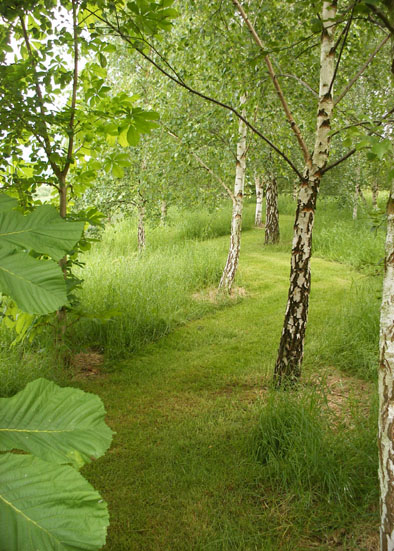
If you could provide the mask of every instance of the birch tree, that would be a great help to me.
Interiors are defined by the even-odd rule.
[[[265,235],[265,244],[275,244],[279,242],[280,237],[278,203],[278,191],[275,176],[270,175],[266,185],[266,212]]]
[[[394,551],[394,545],[394,171],[393,167],[394,151],[393,127],[391,125],[391,153],[389,160],[391,167],[391,188],[387,205],[387,223],[385,269],[380,317],[380,354],[378,383],[379,387],[379,469],[380,491],[380,551]],[[378,10],[378,17],[383,21],[391,36],[391,88],[394,92],[394,0],[385,0],[383,3],[386,9],[382,11]],[[377,8],[373,7],[375,14]]]
[[[233,203],[231,224],[230,245],[226,263],[219,285],[219,289],[229,293],[232,287],[237,269],[239,260],[241,241],[242,217],[245,179],[247,146],[246,142],[247,132],[247,125],[240,119],[238,128],[239,132],[239,140],[237,146],[235,180],[233,198]],[[241,105],[245,104],[247,95],[243,94],[240,101]],[[245,116],[245,109],[243,113]]]
[[[263,181],[262,177],[255,173],[255,192],[256,196],[255,219],[255,226],[260,227],[263,225],[262,219],[263,201],[264,190]]]

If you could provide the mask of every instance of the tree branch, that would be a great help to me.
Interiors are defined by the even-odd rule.
[[[71,108],[70,119],[68,127],[68,140],[67,155],[64,167],[62,173],[63,179],[66,177],[70,167],[72,158],[74,143],[74,127],[76,107],[78,80],[78,64],[79,60],[78,41],[78,26],[77,15],[76,0],[72,0],[73,37],[74,60],[73,81],[71,104]]]
[[[33,52],[30,43],[28,34],[23,16],[20,16],[19,18],[25,43],[33,69],[34,83],[38,100],[42,121],[42,129],[43,127],[42,137],[44,141],[44,150],[50,164],[56,176],[59,178],[61,174],[60,168],[51,158],[52,149],[45,119],[46,115],[45,110],[43,97],[40,85],[38,81],[35,61]]]
[[[384,24],[386,28],[390,31],[391,34],[394,34],[394,27],[384,13],[380,10],[374,5],[372,4],[368,4],[368,6],[381,20]]]
[[[286,73],[282,73],[284,74],[276,74],[277,78],[283,77],[295,79],[297,81],[301,84],[316,97],[320,97],[319,96],[318,92],[313,89],[309,84],[297,76],[292,74]]]
[[[369,65],[377,54],[390,38],[390,35],[387,35],[378,45],[366,61],[359,70],[350,80],[348,84],[340,94],[334,103],[334,107],[339,103],[348,92],[354,84],[358,79],[364,72]]]
[[[333,163],[327,166],[322,170],[322,174],[324,174],[329,170],[337,166],[346,160],[356,152],[357,150],[358,149],[354,148],[348,152],[342,157]]]
[[[351,24],[353,19],[354,11],[356,5],[359,0],[355,0],[353,3],[350,16],[347,22],[344,33],[344,37],[341,46],[340,52],[337,61],[332,79],[328,90],[327,94],[330,95],[335,81],[341,60],[343,52],[347,39]],[[336,49],[336,45],[334,49]],[[335,102],[334,105],[335,108]]]
[[[98,19],[103,22],[113,31],[117,33],[119,37],[126,41],[135,50],[164,75],[178,85],[182,87],[192,94],[221,107],[233,113],[236,117],[244,122],[252,132],[256,134],[281,156],[297,175],[301,179],[303,178],[301,173],[290,159],[274,144],[261,132],[250,123],[241,113],[231,106],[196,90],[183,81],[181,81],[166,71],[148,55],[136,46],[134,42],[126,35],[122,33],[120,29],[114,26],[111,22],[106,20],[100,16],[91,12]]]
[[[203,168],[221,184],[231,199],[234,204],[235,198],[232,192],[226,184],[205,162],[191,149],[188,149],[193,156]],[[163,125],[162,125],[165,129],[167,133],[178,141],[178,142],[183,143],[182,139],[173,132],[167,128]]]
[[[287,119],[291,128],[295,135],[303,153],[305,162],[310,165],[311,161],[311,157],[307,146],[299,128],[294,119],[280,86],[270,59],[268,55],[265,55],[264,59],[266,64],[272,81],[284,110]],[[248,18],[246,13],[242,7],[238,0],[232,0],[233,4],[235,5],[245,22],[254,40],[263,52],[265,52],[264,46],[254,27]]]

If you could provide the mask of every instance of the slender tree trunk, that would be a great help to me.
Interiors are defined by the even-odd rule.
[[[239,260],[241,237],[243,202],[246,162],[246,146],[247,126],[241,119],[239,122],[239,140],[237,146],[236,172],[234,188],[234,194],[231,225],[230,246],[226,263],[219,285],[219,289],[229,293],[233,284]],[[241,104],[244,104],[246,100],[246,95],[241,96]],[[243,114],[245,117],[245,110]]]
[[[380,534],[380,551],[394,551],[394,545],[394,178],[392,178],[390,195],[387,206],[387,224],[385,270],[380,320],[380,357],[379,380],[379,469],[380,491],[380,511],[381,515]],[[394,32],[391,30],[391,87],[394,92]],[[389,12],[390,23],[394,29],[394,0],[384,0]],[[393,159],[394,157],[394,142],[393,144]]]
[[[290,282],[287,305],[274,376],[274,382],[278,386],[295,382],[300,378],[308,311],[311,279],[310,266],[313,228],[316,204],[321,178],[321,172],[327,164],[329,151],[331,120],[333,109],[333,101],[332,86],[335,68],[334,59],[334,31],[335,27],[331,22],[335,20],[336,10],[336,2],[324,1],[322,9],[323,30],[321,39],[320,74],[320,82],[315,143],[312,159],[305,167],[304,176],[298,196],[292,248]]]
[[[394,547],[394,337],[394,208],[394,181],[393,183],[387,207],[386,258],[380,321],[380,357],[379,380],[379,459],[380,501],[381,517],[380,536],[381,551],[393,551]]]
[[[279,242],[280,235],[279,224],[278,199],[277,185],[275,177],[271,177],[267,183],[266,192],[266,214],[265,237],[265,244],[275,244]]]
[[[160,223],[161,225],[165,225],[166,224],[167,214],[167,202],[164,200],[162,200],[161,203],[161,208]]]
[[[262,178],[256,175],[255,178],[256,201],[255,220],[255,226],[260,227],[263,225],[262,220],[263,194],[263,187]]]
[[[376,181],[375,180],[372,184],[372,201],[373,209],[377,210],[378,208],[378,199],[379,191],[378,182]]]
[[[63,344],[67,328],[67,313],[64,306],[56,312],[57,322],[57,326],[55,340],[57,345]],[[67,190],[66,179],[63,175],[59,182],[59,210],[61,218],[65,218],[67,214]],[[63,272],[64,279],[67,279],[67,271],[66,267],[67,261],[67,254],[61,260],[60,258],[59,264]]]
[[[358,211],[358,202],[360,194],[360,186],[358,182],[357,182],[355,186],[355,188],[353,200],[353,210],[352,217],[354,221],[357,217]]]
[[[138,252],[140,253],[144,251],[146,245],[145,234],[145,204],[145,202],[138,203],[137,209],[138,211]]]

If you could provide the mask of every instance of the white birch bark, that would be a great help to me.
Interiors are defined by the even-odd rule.
[[[333,97],[333,80],[335,68],[334,55],[334,33],[335,27],[332,23],[335,19],[337,3],[333,1],[323,1],[322,14],[323,28],[321,42],[319,99],[318,103],[316,132],[314,149],[311,162],[307,163],[304,171],[304,175],[299,192],[292,247],[290,282],[287,306],[275,370],[274,378],[277,386],[297,381],[301,374],[301,367],[303,356],[305,335],[307,323],[311,280],[310,263],[312,248],[312,234],[316,204],[321,178],[321,172],[327,164],[329,152],[331,121],[334,106]]]
[[[393,182],[387,208],[386,258],[380,321],[380,356],[379,379],[379,467],[381,520],[380,533],[380,551],[394,551],[394,545],[394,182]]]
[[[265,244],[275,244],[279,242],[280,235],[279,224],[278,199],[277,183],[274,176],[271,176],[267,184],[266,191],[266,213],[265,236]]]
[[[391,189],[387,207],[387,222],[385,272],[383,287],[380,321],[380,354],[379,377],[379,469],[380,491],[380,551],[394,551],[394,545],[394,178],[391,183]],[[392,56],[391,75],[392,90],[394,90],[394,31],[391,35]],[[386,4],[388,8],[391,25],[394,27],[394,0],[387,0]],[[394,157],[394,143],[393,145],[393,159]]]
[[[145,235],[145,206],[144,202],[140,202],[142,203],[138,203],[137,209],[138,211],[138,228],[137,232],[138,244],[138,252],[142,253],[145,248],[146,244]]]
[[[160,225],[164,225],[166,224],[167,214],[167,202],[164,200],[161,201],[160,212]]]
[[[233,284],[239,260],[241,240],[242,216],[243,206],[244,186],[246,167],[246,155],[247,149],[246,145],[247,127],[243,121],[239,119],[239,140],[237,145],[236,168],[231,226],[230,245],[229,251],[226,263],[219,285],[219,289],[229,293]],[[241,98],[241,105],[247,101],[245,93]],[[244,109],[242,113],[244,117],[246,113]]]
[[[255,226],[260,227],[263,225],[262,221],[263,199],[263,183],[262,178],[255,174],[255,184],[256,198],[255,221]]]
[[[353,211],[352,216],[353,220],[357,219],[358,209],[358,204],[360,193],[360,187],[358,181],[355,186],[355,188],[353,200]]]

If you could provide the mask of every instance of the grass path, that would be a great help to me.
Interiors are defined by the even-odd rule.
[[[305,526],[297,528],[294,518],[296,508],[271,490],[262,487],[261,468],[250,452],[251,438],[272,373],[283,317],[288,285],[289,255],[278,251],[274,247],[262,248],[263,232],[254,230],[244,234],[241,254],[240,283],[246,290],[246,297],[182,327],[125,361],[109,367],[103,375],[78,383],[83,389],[100,394],[107,408],[109,425],[116,431],[112,447],[105,457],[85,469],[86,475],[109,503],[111,522],[106,551],[227,551],[333,549],[321,534],[319,545],[306,535],[319,533],[321,519],[311,517]],[[327,317],[332,316],[357,273],[342,265],[315,258],[312,264],[312,294],[305,366],[306,374],[319,368],[318,347]]]

